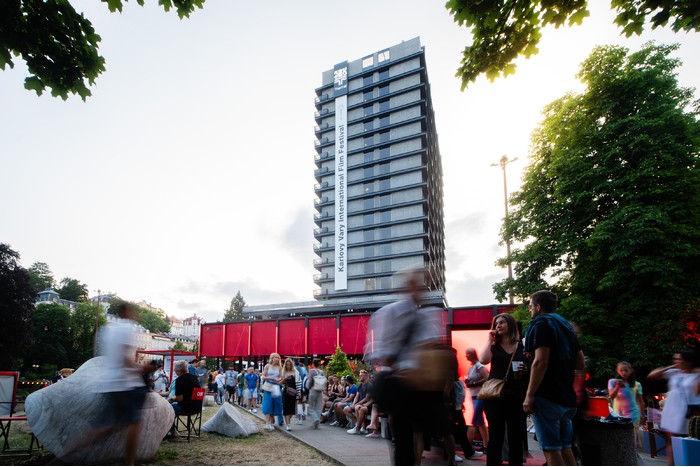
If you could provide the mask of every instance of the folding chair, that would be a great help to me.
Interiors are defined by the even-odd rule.
[[[649,442],[650,452],[650,457],[654,458],[662,451],[666,449],[668,443],[665,441],[663,446],[657,448],[656,439],[656,435],[657,435],[666,441],[666,433],[659,429],[658,425],[661,421],[661,410],[653,408],[647,408],[647,434]]]
[[[191,397],[191,410],[185,413],[184,412],[176,416],[175,424],[175,428],[182,436],[186,431],[187,435],[187,441],[189,442],[191,436],[196,437],[200,437],[201,427],[201,418],[205,388],[194,388]]]
[[[17,403],[16,397],[19,372],[0,372],[0,435],[3,441],[2,456],[31,456],[34,447],[40,450],[41,446],[32,432],[30,444],[27,449],[10,449],[9,437],[12,421],[27,421],[26,415],[16,415],[15,411]]]

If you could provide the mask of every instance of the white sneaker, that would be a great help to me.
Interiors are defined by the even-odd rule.
[[[481,451],[474,451],[474,455],[473,453],[472,455],[467,457],[468,459],[472,459],[480,457],[484,455],[485,454]]]
[[[361,434],[366,434],[367,432],[367,431],[363,426],[360,431]]]
[[[252,408],[252,413],[257,413],[258,411],[258,410],[254,408],[253,410]]]
[[[295,424],[300,425],[304,424],[302,423],[304,422],[300,419],[297,419],[295,422]]]
[[[454,458],[455,462],[462,462],[464,459],[461,457],[457,455],[455,455]]]
[[[330,426],[338,426],[339,422],[337,421],[333,421],[335,422],[330,423]]]
[[[347,430],[347,433],[353,435],[358,433],[358,431],[354,428]]]
[[[286,431],[291,431],[291,429],[290,425],[287,425],[286,427]]]

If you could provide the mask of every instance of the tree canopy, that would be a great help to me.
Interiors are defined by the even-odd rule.
[[[3,334],[0,340],[0,369],[7,370],[13,370],[17,368],[19,359],[23,357],[26,351],[30,347],[33,331],[34,307],[36,295],[30,283],[30,277],[26,270],[19,265],[20,255],[6,244],[0,243],[0,323],[2,323]]]
[[[71,352],[70,357],[72,367],[78,366],[93,357],[96,327],[101,328],[107,324],[101,305],[94,303],[79,303],[73,312],[70,317]]]
[[[95,80],[105,69],[105,59],[99,53],[99,45],[101,38],[96,32],[91,23],[82,13],[77,12],[69,0],[9,0],[0,2],[0,69],[5,69],[7,65],[14,67],[13,57],[20,56],[27,64],[29,75],[25,80],[25,89],[35,91],[39,96],[49,87],[52,96],[67,99],[69,94],[78,94],[84,101],[91,93],[88,86],[94,84]],[[158,0],[166,12],[174,7],[180,18],[187,17],[197,8],[202,8],[205,0]],[[123,5],[129,0],[102,0],[111,12],[122,11]],[[145,0],[135,0],[143,7]]]
[[[53,288],[55,280],[48,264],[41,262],[35,262],[29,267],[27,271],[30,277],[30,283],[32,287],[37,294],[44,290]]]
[[[236,295],[231,301],[229,308],[225,310],[225,314],[223,320],[224,323],[235,322],[239,322],[244,320],[243,311],[243,307],[247,305],[239,289]]]
[[[25,360],[25,366],[50,364],[59,368],[71,365],[71,321],[70,308],[56,303],[38,304],[34,313],[34,340],[31,348]]]
[[[89,299],[89,293],[88,286],[73,278],[66,277],[61,280],[60,286],[56,291],[62,299],[78,302],[87,302]]]
[[[697,118],[700,107],[691,90],[679,87],[674,71],[681,63],[670,55],[678,47],[647,44],[634,54],[619,46],[597,47],[582,65],[579,76],[587,88],[581,95],[569,94],[546,106],[543,121],[532,137],[531,163],[524,174],[522,188],[511,196],[512,210],[505,219],[502,235],[516,245],[510,257],[498,261],[503,266],[510,260],[515,264],[515,277],[495,284],[494,289],[499,300],[504,300],[511,285],[516,295],[525,298],[540,288],[550,288],[561,296],[560,313],[581,326],[586,354],[593,357],[597,375],[610,374],[618,360],[629,360],[637,369],[648,369],[666,362],[670,354],[684,346],[684,330],[697,327],[700,283],[700,171],[697,160],[700,149],[700,125]]]
[[[462,80],[462,90],[482,74],[492,81],[501,75],[506,76],[515,72],[516,66],[513,62],[520,54],[529,57],[538,52],[538,45],[542,35],[541,29],[550,24],[556,26],[580,24],[589,14],[587,0],[511,0],[491,1],[447,0],[446,6],[458,24],[471,29],[472,43],[464,48],[461,65],[455,75]],[[674,31],[698,31],[700,27],[700,11],[697,0],[611,0],[611,8],[617,12],[615,22],[627,37],[633,34],[641,34],[647,21],[651,24],[652,29],[669,24]]]

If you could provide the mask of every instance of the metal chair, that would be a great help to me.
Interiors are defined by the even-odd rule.
[[[13,421],[18,422],[27,421],[26,415],[16,415],[15,412],[17,404],[17,388],[19,376],[19,372],[0,372],[0,435],[3,441],[2,456],[31,456],[34,447],[40,450],[41,446],[32,432],[31,439],[28,449],[10,449],[9,437],[11,426]]]
[[[205,388],[193,388],[191,396],[191,405],[189,411],[176,415],[175,424],[175,429],[182,435],[187,434],[187,440],[189,443],[191,437],[200,437],[201,429],[201,417],[205,392]]]

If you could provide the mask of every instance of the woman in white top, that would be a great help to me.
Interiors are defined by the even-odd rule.
[[[269,362],[264,368],[261,376],[262,388],[264,391],[262,406],[262,410],[266,421],[265,430],[270,431],[274,430],[274,417],[283,414],[282,407],[281,386],[283,385],[281,360],[280,355],[276,353],[271,353]]]
[[[668,389],[662,413],[660,427],[666,434],[667,442],[670,447],[672,436],[683,436],[688,434],[686,414],[689,405],[695,405],[700,404],[700,398],[699,394],[700,388],[698,369],[694,367],[695,357],[693,350],[685,350],[673,356],[673,364],[664,368],[655,369],[648,375],[648,379],[668,379]],[[667,449],[667,459],[668,465],[674,465],[672,449]]]

